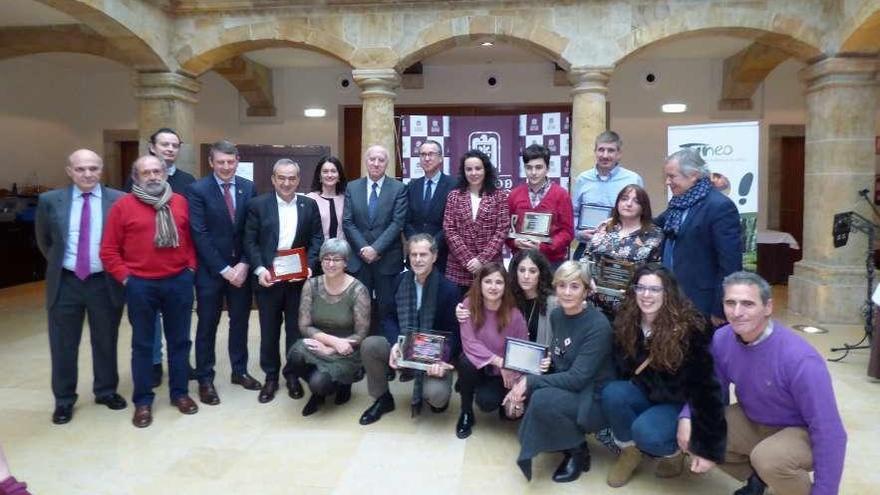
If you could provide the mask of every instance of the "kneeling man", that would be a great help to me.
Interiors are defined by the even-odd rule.
[[[394,400],[388,388],[388,367],[397,369],[396,362],[401,352],[397,343],[397,336],[414,328],[435,330],[448,333],[450,340],[451,362],[460,351],[459,326],[454,314],[455,305],[459,302],[459,289],[435,268],[438,250],[436,240],[428,234],[416,234],[407,239],[410,270],[397,275],[392,286],[394,293],[393,306],[378,308],[383,319],[381,325],[382,335],[376,335],[366,338],[361,345],[361,354],[368,381],[368,393],[377,400],[361,415],[360,424],[367,425],[378,421],[384,413],[394,410]],[[434,365],[426,372],[415,371],[412,405],[414,415],[420,413],[423,397],[435,412],[442,412],[447,408],[451,393],[453,365],[443,362]]]
[[[733,382],[738,402],[726,408],[728,431],[725,461],[721,468],[747,484],[734,495],[762,495],[768,486],[777,495],[837,495],[843,468],[847,437],[839,414],[831,381],[824,359],[810,344],[777,321],[772,321],[772,302],[770,288],[764,279],[753,273],[741,271],[728,275],[723,281],[723,309],[729,324],[715,331],[712,347],[716,375],[725,395]],[[689,420],[681,419],[679,426],[679,444],[686,449],[690,429]],[[809,471],[814,472],[814,482],[810,478]]]

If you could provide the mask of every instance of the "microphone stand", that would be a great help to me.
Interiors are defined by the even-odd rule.
[[[850,212],[850,223],[852,228],[866,234],[868,238],[868,243],[866,253],[866,299],[862,311],[864,319],[864,333],[861,339],[854,344],[844,343],[842,347],[831,347],[830,352],[844,352],[840,357],[830,358],[827,361],[838,362],[847,357],[850,351],[861,349],[869,349],[873,333],[873,305],[872,298],[874,287],[874,274],[875,270],[874,257],[874,247],[878,225],[858,213]],[[875,217],[880,219],[880,213],[877,208],[868,197],[868,189],[859,190],[859,195],[870,205]]]

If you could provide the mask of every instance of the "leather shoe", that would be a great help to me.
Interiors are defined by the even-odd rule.
[[[745,486],[735,491],[733,495],[763,495],[767,486],[755,472],[748,479]]]
[[[475,425],[475,419],[473,411],[463,411],[458,419],[456,427],[456,436],[460,439],[465,439],[471,435],[473,426]]]
[[[557,468],[553,474],[552,479],[556,482],[569,482],[577,480],[582,472],[587,472],[590,468],[590,456],[586,444],[583,444],[576,448],[565,451],[565,456],[562,462]]]
[[[134,426],[140,428],[144,428],[150,426],[152,422],[152,413],[150,405],[144,405],[140,406],[136,406],[132,421]]]
[[[374,423],[380,419],[384,413],[393,411],[395,408],[393,397],[388,391],[377,399],[362,415],[359,420],[360,425],[368,425]]]
[[[434,413],[441,413],[445,412],[448,408],[449,406],[449,402],[446,403],[446,404],[441,407],[436,407],[432,405],[429,404],[430,410]]]
[[[199,392],[199,398],[201,402],[207,405],[217,405],[221,402],[218,394],[215,387],[212,383],[204,383],[199,385],[198,394]]]
[[[71,421],[73,414],[73,404],[69,404],[65,405],[60,405],[56,406],[52,416],[52,422],[58,425],[65,424]]]
[[[184,395],[173,400],[172,404],[176,406],[181,413],[188,415],[194,414],[198,412],[198,407],[196,403],[188,395]]]
[[[303,388],[299,381],[299,379],[295,377],[292,377],[287,380],[286,386],[287,384],[288,394],[292,399],[298,399],[303,398],[304,394]]]
[[[351,385],[341,385],[341,384],[337,386],[335,394],[334,403],[337,405],[341,405],[346,403],[350,400],[351,396]]]
[[[156,388],[160,386],[162,382],[163,372],[163,367],[161,363],[157,363],[153,365],[152,374],[152,387]]]
[[[247,390],[260,390],[262,386],[260,382],[251,376],[247,373],[240,374],[233,374],[231,377],[231,383],[236,385],[240,385]]]
[[[313,414],[319,410],[320,406],[324,404],[326,397],[312,394],[302,411],[302,416],[308,416]]]
[[[267,403],[273,400],[278,389],[279,385],[277,380],[269,380],[267,379],[260,391],[258,398],[259,403]]]
[[[95,403],[98,404],[104,405],[112,410],[121,410],[126,408],[127,404],[124,398],[117,393],[113,393],[102,397],[95,398]]]

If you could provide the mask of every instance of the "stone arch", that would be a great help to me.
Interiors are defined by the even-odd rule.
[[[656,43],[669,40],[700,36],[708,34],[733,36],[745,38],[780,49],[796,59],[806,62],[823,56],[821,45],[822,34],[821,30],[802,19],[781,14],[769,15],[764,11],[726,11],[718,6],[705,9],[699,9],[679,15],[669,15],[661,19],[639,26],[635,26],[629,34],[619,40],[618,44],[621,48],[618,58],[614,63],[616,65]]]
[[[880,49],[880,10],[873,1],[865,4],[853,17],[847,27],[848,29],[842,33],[842,43],[839,51],[847,53],[877,53]]]
[[[344,40],[300,21],[288,20],[280,20],[249,25],[243,25],[228,29],[219,26],[212,32],[200,32],[180,48],[176,55],[182,71],[197,77],[219,63],[246,52],[270,47],[293,47],[309,49],[330,56],[350,65],[356,49]]]
[[[171,67],[164,55],[167,51],[167,30],[162,28],[170,21],[164,13],[157,8],[142,2],[108,2],[101,0],[35,0],[70,16],[76,19],[99,36],[104,38],[109,47],[102,56],[120,61],[141,71],[169,71]],[[94,46],[94,41],[85,44]]]
[[[87,54],[109,59],[127,66],[132,64],[127,54],[111,43],[105,38],[93,32],[81,25],[59,25],[55,26],[12,27],[0,29],[0,60],[10,58],[35,54],[59,52]]]
[[[427,57],[444,51],[466,42],[485,37],[507,42],[543,56],[567,70],[573,65],[563,54],[571,42],[568,38],[549,28],[516,17],[487,15],[462,17],[439,21],[428,26],[418,33],[412,44],[399,50],[401,56],[395,66],[398,71],[402,71],[411,65]]]

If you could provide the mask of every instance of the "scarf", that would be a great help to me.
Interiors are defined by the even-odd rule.
[[[396,295],[396,299],[399,328],[403,334],[409,333],[416,329],[433,329],[435,311],[439,288],[440,276],[437,270],[432,270],[428,276],[422,290],[422,305],[416,312],[417,303],[415,275],[412,271],[404,272]],[[422,371],[412,370],[414,374],[414,386],[411,404],[414,415],[421,411],[423,395],[423,384],[426,373]]]
[[[156,234],[154,240],[154,245],[159,248],[178,247],[179,245],[178,233],[169,204],[172,197],[172,190],[166,181],[162,194],[158,196],[151,195],[138,185],[133,185],[132,192],[136,198],[144,203],[153,207],[156,211]]]
[[[668,239],[675,239],[680,229],[685,212],[703,199],[710,191],[713,187],[708,177],[703,177],[682,195],[672,197],[668,204],[667,211],[667,215],[664,226],[664,233]]]

